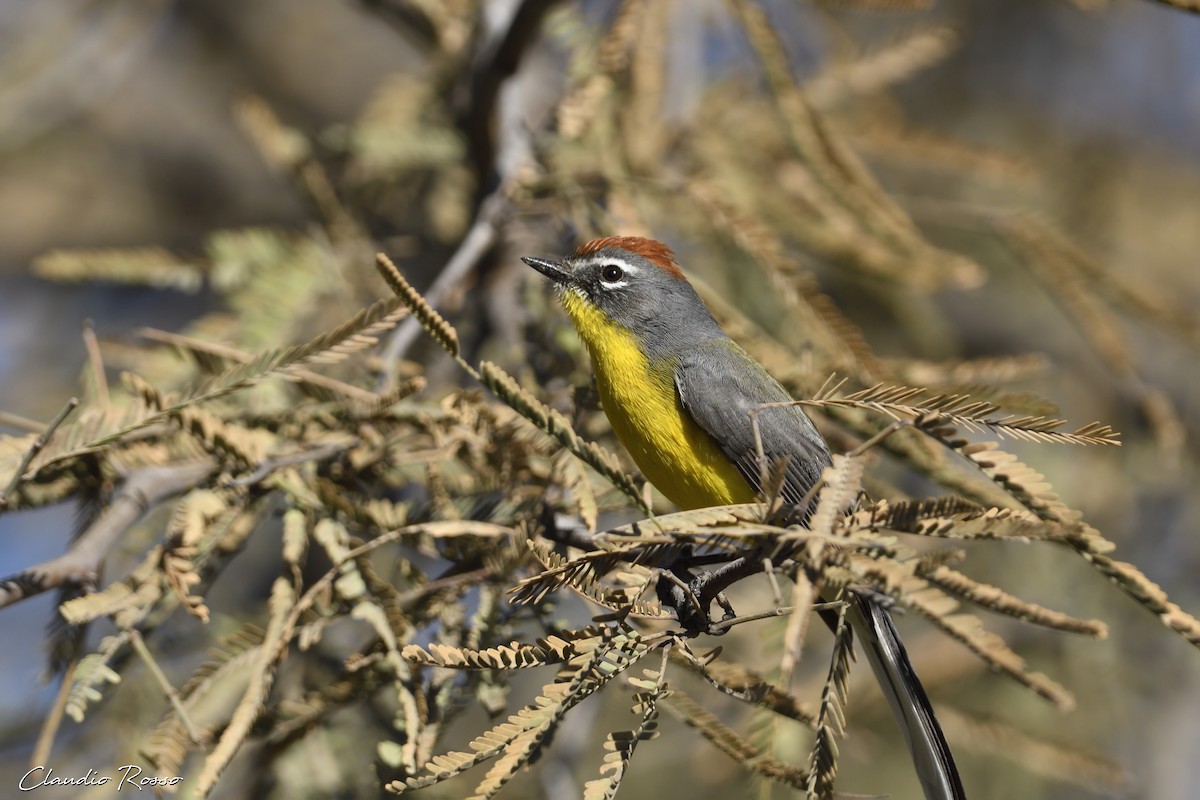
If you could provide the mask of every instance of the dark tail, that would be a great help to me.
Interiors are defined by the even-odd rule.
[[[889,613],[879,604],[859,595],[852,594],[848,617],[906,741],[927,800],[965,800],[965,795],[953,757],[921,683],[912,666]]]

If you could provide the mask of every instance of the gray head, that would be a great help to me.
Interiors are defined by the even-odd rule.
[[[523,261],[551,279],[561,290],[564,304],[582,338],[591,347],[603,333],[607,323],[614,324],[631,332],[649,356],[668,355],[684,344],[724,335],[699,297],[683,275],[670,249],[660,242],[640,237],[606,237],[587,242],[561,262],[525,256]]]

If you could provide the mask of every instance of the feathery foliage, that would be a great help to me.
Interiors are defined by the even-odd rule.
[[[287,797],[309,789],[296,765],[315,749],[340,746],[330,794],[408,793],[441,784],[451,796],[494,797],[540,761],[576,775],[575,725],[600,730],[588,740],[599,774],[580,789],[589,800],[614,797],[668,756],[659,716],[679,721],[753,777],[826,798],[862,763],[838,757],[841,737],[861,722],[851,699],[852,645],[839,600],[818,609],[838,616],[831,652],[809,633],[814,603],[849,591],[884,600],[931,630],[927,640],[1065,711],[1081,676],[1040,663],[1038,628],[1103,640],[1109,629],[1083,591],[1071,613],[1028,600],[1044,587],[978,558],[1029,551],[1062,564],[1081,559],[1194,647],[1200,645],[1200,624],[1072,506],[1081,491],[1068,469],[1062,498],[1033,466],[1036,445],[1076,444],[1078,472],[1145,444],[1097,422],[1070,430],[1051,402],[1024,384],[1050,370],[1051,357],[1025,349],[945,359],[885,356],[865,308],[884,308],[900,339],[919,340],[933,294],[978,288],[998,267],[988,248],[961,248],[920,226],[857,146],[901,135],[878,120],[857,136],[858,110],[954,51],[960,35],[934,26],[798,81],[782,34],[756,0],[727,0],[727,20],[753,56],[753,79],[704,83],[686,119],[666,120],[668,4],[621,0],[601,29],[570,4],[522,2],[501,37],[487,38],[482,3],[366,3],[423,44],[432,78],[389,78],[359,118],[321,132],[289,127],[263,98],[244,97],[234,112],[266,165],[297,191],[312,218],[302,232],[256,227],[211,231],[197,256],[151,247],[51,251],[34,263],[46,280],[101,280],[211,294],[219,306],[174,331],[140,328],[136,340],[95,341],[79,397],[49,425],[0,415],[21,432],[0,436],[0,514],[75,500],[98,507],[66,554],[0,581],[0,606],[65,586],[55,617],[67,630],[61,711],[93,732],[136,717],[134,743],[159,777],[182,776],[191,797],[218,795],[243,767]],[[620,232],[674,237],[697,287],[723,325],[807,407],[835,452],[803,524],[786,515],[771,481],[760,503],[674,512],[629,467],[588,390],[584,353],[544,293],[509,281],[520,241],[558,252],[577,240]],[[1147,416],[1159,447],[1182,463],[1180,414],[1139,370],[1115,311],[1146,317],[1181,339],[1200,342],[1194,320],[1166,300],[1112,272],[1048,224],[1029,216],[982,213],[989,235],[1032,269]],[[1082,786],[1119,783],[1125,774],[1108,762],[948,708],[949,728],[1036,755],[1029,768]],[[560,46],[567,61],[543,131],[497,111],[504,83],[537,33]],[[903,141],[964,180],[989,169],[1008,175],[1011,159],[930,135]],[[583,721],[588,707],[632,705],[635,722]],[[89,645],[85,626],[100,620],[116,630]],[[1034,631],[1016,639],[985,610]],[[969,674],[970,692],[1003,682]],[[710,636],[723,636],[724,647],[697,655]],[[755,287],[776,305],[756,308]]]

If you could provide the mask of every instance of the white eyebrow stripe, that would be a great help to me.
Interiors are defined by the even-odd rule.
[[[635,275],[639,273],[640,269],[621,258],[612,256],[606,257],[600,257],[592,256],[580,266],[589,267],[601,266],[611,264],[619,266],[627,275]]]

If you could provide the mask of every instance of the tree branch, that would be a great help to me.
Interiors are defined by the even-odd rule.
[[[499,175],[496,165],[497,142],[495,122],[496,109],[503,86],[516,72],[524,55],[540,29],[544,16],[559,0],[523,0],[513,13],[505,29],[486,31],[475,49],[478,54],[460,86],[458,122],[467,140],[468,156],[480,181],[480,191],[490,194],[496,185],[503,182],[504,176]]]
[[[166,498],[195,486],[216,468],[217,462],[213,458],[171,465],[147,467],[133,472],[114,496],[109,506],[63,555],[34,566],[0,581],[0,609],[40,593],[67,585],[88,583],[95,580],[101,564],[114,545],[128,529],[152,507]]]
[[[480,200],[472,226],[437,278],[423,294],[435,309],[448,293],[481,263],[499,240],[502,222],[511,205],[509,194],[513,176],[505,172],[498,157],[500,136],[526,136],[526,131],[510,127],[498,134],[497,109],[504,84],[515,75],[524,55],[540,29],[544,16],[558,0],[522,0],[506,24],[485,30],[475,48],[477,56],[456,89],[457,123],[467,141],[468,157],[476,176]],[[382,392],[395,383],[396,362],[405,355],[420,334],[419,322],[411,317],[395,330],[383,354],[384,372],[377,389]]]
[[[437,308],[444,296],[472,271],[494,245],[498,237],[500,219],[510,206],[505,187],[499,187],[482,204],[471,228],[434,282],[422,295],[433,307]],[[420,321],[415,317],[411,316],[397,327],[389,340],[382,357],[385,366],[384,374],[377,389],[381,394],[395,384],[397,373],[397,363],[407,352],[421,333]]]

